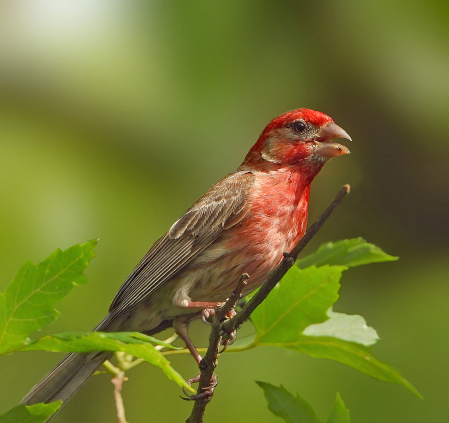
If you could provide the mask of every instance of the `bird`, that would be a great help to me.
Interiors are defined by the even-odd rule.
[[[152,335],[173,326],[199,364],[201,357],[188,337],[188,327],[191,321],[200,317],[203,312],[226,300],[244,273],[250,275],[243,294],[248,294],[263,284],[282,259],[284,252],[289,252],[306,233],[310,185],[325,163],[332,158],[351,153],[348,148],[333,141],[336,137],[351,140],[349,135],[326,114],[301,107],[278,116],[267,125],[238,168],[213,186],[180,217],[160,239],[156,241],[122,285],[113,300],[107,315],[94,330],[107,332],[134,331]],[[62,400],[64,406],[105,360],[109,359],[113,353],[102,351],[86,353],[70,353],[24,397],[22,403],[29,405]]]

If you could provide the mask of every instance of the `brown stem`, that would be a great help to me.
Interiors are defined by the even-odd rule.
[[[212,327],[209,340],[209,346],[205,355],[199,364],[200,372],[200,376],[198,390],[198,394],[194,396],[195,402],[190,416],[185,423],[202,423],[206,405],[208,404],[212,397],[216,382],[214,371],[217,365],[217,360],[220,353],[220,347],[223,333],[221,330],[222,321],[226,319],[228,314],[233,310],[237,302],[241,297],[249,276],[243,273],[236,288],[232,293],[230,297],[223,306],[216,309],[216,314],[213,316]]]
[[[114,398],[116,407],[117,419],[117,423],[127,423],[122,395],[121,395],[123,383],[125,380],[124,372],[120,371],[115,377],[110,380],[114,386]]]
[[[210,388],[216,379],[214,372],[219,354],[220,345],[224,334],[230,334],[242,325],[246,321],[257,306],[262,303],[269,293],[285,274],[293,265],[300,253],[323,225],[332,212],[341,202],[345,196],[350,192],[350,185],[345,185],[337,195],[333,201],[320,217],[311,225],[306,233],[303,237],[290,253],[284,253],[284,258],[268,279],[246,305],[242,309],[242,310],[230,319],[226,319],[227,314],[234,308],[243,291],[248,275],[242,275],[238,285],[228,300],[221,308],[217,308],[213,321],[209,342],[209,346],[205,356],[200,363],[200,376],[198,394],[194,396],[195,402],[190,416],[185,423],[202,423],[206,406],[211,399],[213,391],[213,386],[210,395],[201,395],[201,393]]]

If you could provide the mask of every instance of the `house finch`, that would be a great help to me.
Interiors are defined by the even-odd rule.
[[[201,315],[202,311],[226,300],[244,272],[250,275],[244,294],[251,292],[266,281],[271,271],[282,261],[284,251],[288,253],[303,236],[306,230],[310,184],[327,160],[350,152],[346,147],[331,141],[335,138],[351,138],[325,114],[307,109],[298,109],[283,114],[270,122],[239,168],[212,187],[155,243],[126,280],[114,298],[108,314],[94,330],[103,331],[137,331],[152,335],[172,326],[185,341],[198,362],[200,358],[187,336],[188,323]],[[103,362],[111,356],[110,351],[68,355],[60,364],[32,389],[22,402],[30,404],[60,400],[67,402]]]

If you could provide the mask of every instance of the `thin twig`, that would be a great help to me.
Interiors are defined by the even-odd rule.
[[[111,373],[115,376],[110,380],[114,386],[114,399],[116,407],[117,421],[119,423],[127,423],[125,415],[125,410],[123,400],[121,393],[122,393],[123,382],[129,380],[125,375],[125,371],[126,363],[130,362],[133,358],[131,355],[124,352],[116,352],[115,355],[118,363],[116,367],[108,360],[103,363],[104,367],[106,368],[108,373]]]
[[[205,355],[199,364],[200,372],[200,376],[198,390],[198,394],[192,397],[195,401],[191,414],[185,423],[202,423],[206,405],[211,400],[216,383],[216,379],[214,372],[217,364],[217,360],[220,353],[219,349],[222,341],[223,332],[221,330],[221,324],[226,319],[228,314],[233,310],[237,302],[241,297],[249,276],[243,273],[236,288],[232,293],[230,297],[223,306],[216,309],[216,314],[213,316],[212,327],[209,340],[209,346]]]
[[[127,423],[125,415],[125,411],[123,399],[121,394],[123,386],[123,382],[128,380],[124,372],[140,364],[146,360],[140,359],[136,359],[130,354],[119,351],[115,353],[117,361],[117,366],[114,366],[108,359],[102,364],[107,370],[94,372],[97,374],[104,374],[109,373],[115,376],[110,380],[114,386],[114,398],[116,407],[117,421],[119,423]],[[169,344],[173,343],[177,339],[177,335],[175,334],[165,340],[164,343]],[[165,347],[161,345],[154,346],[159,351]]]
[[[350,192],[350,185],[345,185],[340,191],[333,201],[320,217],[313,223],[298,244],[294,247],[290,253],[284,253],[284,258],[268,279],[251,299],[236,315],[229,319],[225,320],[226,315],[234,308],[236,303],[240,297],[246,282],[248,275],[242,275],[237,288],[233,292],[230,298],[221,308],[217,308],[214,318],[209,341],[209,345],[206,354],[200,363],[200,378],[198,392],[196,396],[192,397],[195,401],[191,414],[185,423],[202,423],[206,406],[211,399],[213,390],[212,384],[216,383],[216,377],[214,371],[217,364],[217,359],[219,354],[219,350],[223,335],[232,333],[236,330],[247,320],[258,305],[261,304],[275,286],[282,278],[288,270],[292,267],[298,256],[323,225],[332,212],[341,202],[345,196]],[[202,395],[203,392],[212,388],[208,395]]]
[[[120,371],[111,381],[114,386],[114,398],[116,407],[117,419],[117,423],[127,423],[122,395],[121,395],[123,383],[126,380],[124,371]]]

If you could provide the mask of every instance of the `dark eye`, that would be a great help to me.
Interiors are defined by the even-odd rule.
[[[303,132],[306,128],[307,127],[304,121],[300,120],[296,120],[291,123],[291,128],[295,133],[299,133]]]

